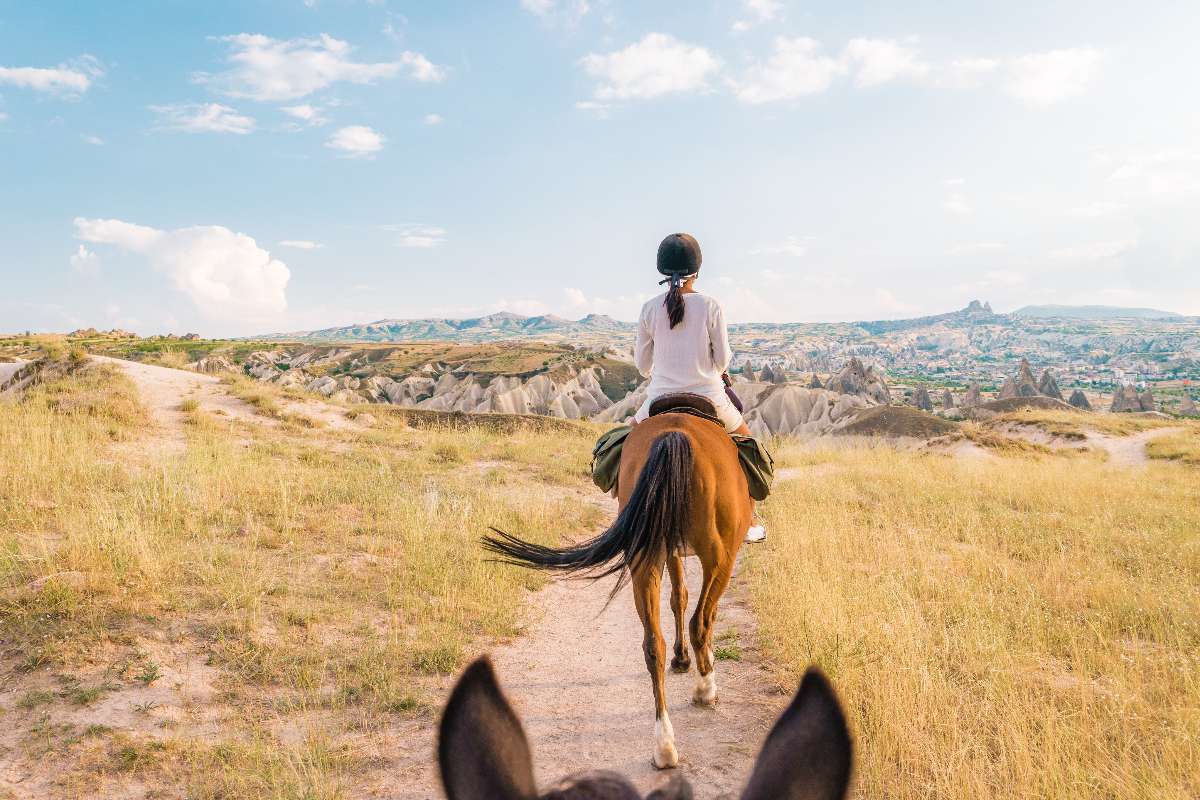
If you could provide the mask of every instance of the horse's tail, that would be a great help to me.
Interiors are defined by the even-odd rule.
[[[667,431],[654,440],[628,503],[611,526],[595,538],[573,546],[553,548],[521,540],[495,528],[483,541],[484,547],[499,556],[501,561],[541,569],[573,573],[587,572],[597,578],[636,567],[645,559],[663,551],[670,555],[682,551],[691,505],[693,454],[690,438],[681,431]],[[614,595],[624,581],[623,575],[614,591]]]

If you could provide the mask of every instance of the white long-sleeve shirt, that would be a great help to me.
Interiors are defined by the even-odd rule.
[[[726,371],[732,355],[722,309],[715,300],[700,293],[682,294],[685,310],[683,320],[672,330],[664,302],[666,293],[649,300],[642,308],[634,350],[636,366],[642,375],[651,378],[647,393],[650,399],[669,393],[682,392],[724,396],[721,374]]]

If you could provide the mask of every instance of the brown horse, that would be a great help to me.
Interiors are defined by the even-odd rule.
[[[626,568],[633,585],[634,602],[644,628],[643,652],[652,683],[656,711],[654,763],[659,768],[675,767],[679,762],[665,696],[665,645],[660,623],[660,591],[664,564],[668,567],[672,588],[672,606],[676,629],[672,667],[677,672],[688,672],[690,661],[684,635],[684,614],[688,600],[682,560],[687,551],[699,556],[703,572],[701,594],[690,622],[690,639],[699,672],[693,702],[711,706],[717,699],[712,640],[718,601],[728,585],[739,548],[751,520],[752,504],[734,443],[721,425],[687,413],[662,413],[636,425],[624,443],[619,476],[619,512],[614,524],[596,538],[566,548],[551,548],[522,541],[500,531],[485,540],[485,546],[509,562],[536,568],[602,576],[622,572],[613,596],[622,585]]]

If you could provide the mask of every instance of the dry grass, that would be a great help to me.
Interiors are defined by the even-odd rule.
[[[1163,435],[1150,440],[1146,446],[1146,453],[1149,458],[1156,459],[1177,461],[1190,465],[1200,465],[1200,425],[1193,424],[1188,430]]]
[[[1124,436],[1163,427],[1170,427],[1179,423],[1175,420],[1141,414],[1117,414],[1098,412],[1082,412],[1041,409],[1023,409],[998,416],[995,421],[1038,427],[1051,435],[1069,439],[1082,438],[1090,431],[1117,436]]]
[[[773,658],[782,684],[790,687],[808,664],[817,663],[830,674],[848,707],[857,739],[857,782],[863,798],[1191,798],[1200,795],[1200,487],[1190,467],[1155,463],[1135,479],[1097,461],[1048,458],[965,461],[874,448],[780,454],[780,463],[804,464],[811,474],[781,485],[764,508],[773,533],[767,549],[750,549],[747,573],[766,653]]]
[[[388,755],[348,744],[402,716],[430,712],[429,675],[447,675],[491,639],[516,634],[523,592],[539,584],[536,574],[485,564],[476,539],[491,524],[541,542],[594,526],[599,512],[559,486],[582,486],[589,449],[576,440],[530,430],[502,435],[479,429],[414,431],[387,419],[365,431],[339,433],[293,426],[249,425],[187,407],[187,453],[138,466],[121,457],[150,427],[132,386],[118,371],[97,368],[35,388],[22,403],[0,404],[0,675],[0,704],[6,723],[0,746],[27,769],[52,771],[56,796],[125,795],[128,780],[171,787],[160,791],[202,798],[335,797],[388,764]],[[84,727],[68,711],[96,706],[100,715]],[[484,472],[479,460],[501,465]]]

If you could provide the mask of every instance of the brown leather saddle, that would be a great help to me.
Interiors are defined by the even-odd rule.
[[[675,393],[661,396],[653,401],[650,406],[648,416],[652,417],[660,414],[671,413],[685,413],[707,420],[720,426],[724,431],[724,425],[717,416],[715,408],[712,402],[704,396],[692,393]]]

